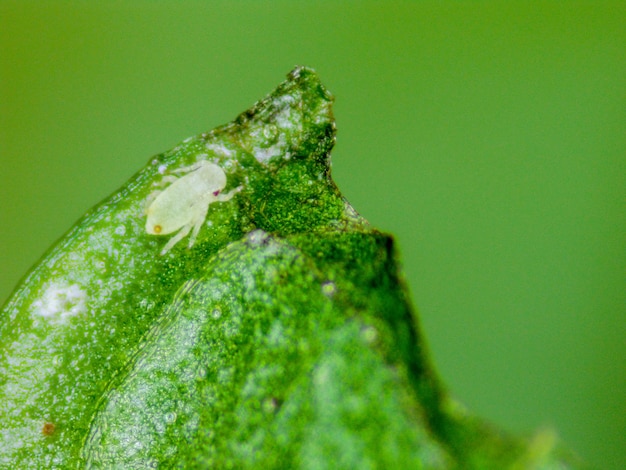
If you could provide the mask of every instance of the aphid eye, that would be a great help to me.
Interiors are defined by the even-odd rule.
[[[42,429],[42,433],[47,436],[49,436],[53,434],[55,430],[55,426],[54,424],[49,422],[45,422]]]
[[[153,232],[157,234],[161,232],[162,231],[162,227],[159,225],[155,225],[153,228]]]
[[[212,194],[215,196],[218,196],[220,192],[220,190],[216,190],[218,191],[214,191]]]

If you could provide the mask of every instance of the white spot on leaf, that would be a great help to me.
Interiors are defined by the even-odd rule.
[[[33,303],[33,313],[34,315],[46,318],[53,322],[60,323],[65,323],[69,318],[86,311],[87,295],[85,291],[77,284],[68,285],[60,284],[51,284],[40,298]]]
[[[207,143],[206,146],[207,149],[215,153],[216,155],[229,158],[233,155],[232,151],[227,148],[224,144],[220,143]]]
[[[275,145],[267,148],[254,147],[253,152],[255,157],[260,163],[264,164],[272,158],[280,155],[282,151],[279,145]]]

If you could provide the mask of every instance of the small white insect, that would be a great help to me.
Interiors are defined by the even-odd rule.
[[[147,210],[146,233],[153,235],[167,235],[179,231],[168,242],[162,250],[161,255],[165,254],[191,231],[188,247],[192,247],[207,215],[209,205],[214,202],[222,202],[230,200],[242,187],[238,187],[221,195],[227,181],[226,175],[220,166],[204,160],[191,166],[174,170],[174,173],[188,173],[180,178],[173,176],[164,177],[163,181],[173,181],[166,189],[150,196]]]

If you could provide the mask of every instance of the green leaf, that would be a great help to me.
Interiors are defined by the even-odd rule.
[[[34,268],[3,308],[0,326],[0,412],[0,465],[21,468],[487,468],[573,468],[555,447],[553,434],[544,431],[530,440],[506,436],[468,415],[446,395],[430,363],[401,275],[392,237],[374,230],[343,198],[330,177],[330,152],[336,138],[331,96],[311,69],[297,67],[273,93],[229,124],[190,139],[154,159],[114,195],[87,214]],[[174,233],[151,235],[146,230],[146,211],[156,199],[167,202],[159,220],[167,223],[182,220],[190,231],[199,220],[197,239],[187,234],[169,249]],[[226,174],[225,188],[214,174],[195,169],[199,161],[216,163]]]

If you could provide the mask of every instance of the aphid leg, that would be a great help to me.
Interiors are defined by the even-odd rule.
[[[162,177],[158,184],[159,186],[164,184],[165,183],[170,183],[170,184],[174,182],[178,179],[178,177],[171,175],[166,175]]]
[[[170,171],[173,173],[186,173],[194,171],[205,165],[207,162],[203,160],[189,166],[178,168],[174,170]]]
[[[166,254],[172,247],[182,239],[190,232],[193,225],[189,224],[182,227],[178,233],[169,240],[160,253],[162,255]]]
[[[208,210],[208,204],[204,211],[198,215],[193,224],[193,230],[189,239],[188,248],[191,248],[194,244],[198,234],[204,223]]]
[[[157,182],[153,182],[152,185],[153,187],[157,187],[161,188],[167,185],[171,184],[179,179],[178,177],[171,175],[165,175]],[[161,191],[163,190],[159,190],[157,191]]]
[[[217,196],[216,195],[216,200],[220,202],[224,202],[230,200],[236,194],[243,189],[243,186],[238,186],[240,187],[235,188],[230,191],[226,193],[222,193]]]

